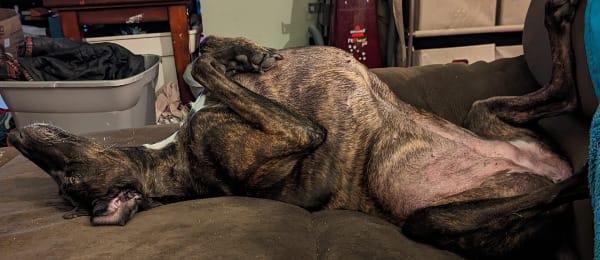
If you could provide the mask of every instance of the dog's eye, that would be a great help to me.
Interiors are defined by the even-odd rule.
[[[68,184],[76,184],[80,183],[80,177],[79,175],[75,175],[73,176],[65,177],[65,182]]]
[[[69,162],[70,165],[72,166],[76,166],[83,165],[84,163],[83,161],[74,159],[70,159]]]

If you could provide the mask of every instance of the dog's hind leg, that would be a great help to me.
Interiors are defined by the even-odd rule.
[[[521,96],[508,96],[494,97],[475,102],[465,120],[464,127],[485,138],[504,140],[522,139],[531,137],[537,138],[532,132],[518,126],[546,117],[554,116],[577,109],[577,96],[573,72],[573,56],[571,48],[571,23],[576,7],[576,0],[549,0],[546,5],[545,24],[548,30],[553,64],[551,81],[537,91]]]
[[[524,195],[501,198],[494,198],[456,202],[420,209],[411,214],[405,222],[402,229],[403,233],[412,239],[434,245],[440,248],[451,250],[469,257],[482,259],[522,256],[533,251],[529,242],[544,235],[540,231],[562,216],[554,211],[563,204],[574,200],[586,198],[588,194],[587,185],[587,175],[585,171],[563,182],[543,187]],[[536,258],[545,259],[539,255],[545,252],[551,253],[552,246],[547,243],[545,250],[535,252]]]

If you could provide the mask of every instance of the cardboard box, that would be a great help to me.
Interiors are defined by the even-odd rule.
[[[531,0],[499,0],[498,6],[497,17],[497,25],[511,25],[524,24],[525,19]]]
[[[510,58],[522,55],[524,54],[523,46],[521,45],[510,45],[508,46],[496,46],[495,54],[496,52],[495,58],[497,59],[506,58]]]
[[[24,39],[24,35],[22,29],[21,23],[16,13],[13,9],[0,9],[0,44],[5,48],[6,52],[11,54],[16,57],[17,56],[18,46],[22,43]]]
[[[495,60],[495,44],[485,44],[481,45],[475,45],[458,47],[444,48],[428,49],[416,50],[414,53],[414,66],[436,64],[445,64],[455,62],[462,62],[470,64],[479,61],[485,61],[489,62]]]
[[[415,25],[416,30],[432,30],[445,29],[464,28],[479,27],[494,26],[496,21],[496,16],[497,0],[416,0]]]

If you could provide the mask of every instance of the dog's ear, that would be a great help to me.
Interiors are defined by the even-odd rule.
[[[135,214],[140,208],[143,201],[143,197],[141,193],[132,189],[124,189],[110,192],[108,196],[94,200],[92,203],[92,213],[90,221],[92,225],[119,225],[124,226]]]

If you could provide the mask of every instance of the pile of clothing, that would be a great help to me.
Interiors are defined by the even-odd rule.
[[[114,80],[126,78],[143,72],[145,68],[143,56],[134,54],[122,46],[112,43],[101,43],[93,44],[65,39],[58,39],[43,37],[31,37],[27,36],[20,47],[16,57],[6,52],[4,48],[0,43],[0,81],[67,81],[90,80]],[[0,146],[6,146],[6,137],[11,128],[15,128],[10,111],[0,108]]]
[[[10,56],[0,45],[0,80],[43,81],[103,80],[113,80],[126,78],[135,75],[144,71],[144,58],[139,55],[135,55],[125,48],[113,43],[104,43],[92,44],[65,39],[58,39],[43,37],[26,37],[23,45],[20,46],[17,57]]]

